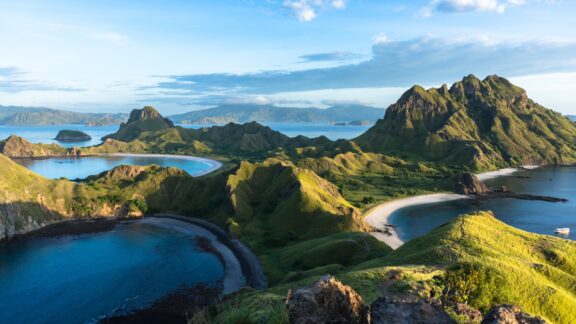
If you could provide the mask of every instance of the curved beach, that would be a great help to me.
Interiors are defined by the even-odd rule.
[[[365,214],[365,221],[374,228],[379,229],[384,229],[385,225],[394,225],[389,222],[390,216],[395,212],[400,209],[413,206],[465,199],[469,198],[468,196],[451,193],[434,194],[422,195],[386,202],[371,209]],[[406,243],[399,238],[397,232],[392,228],[388,227],[389,234],[380,232],[371,232],[374,237],[390,246],[391,248],[396,249]],[[478,179],[483,181],[503,176],[507,176],[521,170],[520,168],[505,168],[499,170],[477,174]],[[534,169],[540,167],[535,165],[522,166],[523,169]]]
[[[390,201],[377,206],[368,211],[365,217],[365,221],[374,228],[381,229],[385,227],[385,225],[390,225],[389,218],[393,213],[400,209],[411,206],[441,202],[464,199],[468,199],[468,196],[456,194],[444,193],[435,194],[423,195],[396,200]],[[389,228],[390,234],[375,232],[371,233],[374,237],[390,246],[391,248],[396,249],[405,243],[400,239],[395,231]]]
[[[146,154],[124,153],[111,153],[109,154],[98,154],[104,156],[129,157],[145,157],[160,158],[164,157],[174,159],[190,160],[199,162],[207,165],[210,167],[206,170],[192,176],[197,177],[202,176],[213,172],[221,168],[224,165],[219,161],[207,158],[193,156],[183,155],[159,154]]]

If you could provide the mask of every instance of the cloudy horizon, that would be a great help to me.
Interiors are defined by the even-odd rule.
[[[566,114],[576,114],[576,106],[571,96],[576,84],[576,23],[572,17],[576,4],[566,1],[538,0],[423,0],[407,1],[345,0],[261,0],[173,1],[168,4],[154,1],[143,3],[132,0],[119,3],[108,0],[92,3],[63,0],[52,1],[28,0],[14,2],[0,1],[3,9],[0,13],[0,37],[3,47],[0,57],[0,105],[39,106],[85,112],[124,112],[149,103],[167,115],[224,104],[264,104],[301,107],[324,107],[343,104],[359,104],[385,108],[394,102],[410,85],[419,84],[429,88],[452,83],[471,73],[483,78],[492,74],[503,76],[527,90],[529,96],[541,104]]]

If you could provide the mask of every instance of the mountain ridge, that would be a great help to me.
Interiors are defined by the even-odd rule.
[[[75,124],[83,124],[92,126],[109,125],[114,125],[119,124],[127,119],[128,114],[120,113],[85,113],[41,107],[0,106],[0,125],[11,125],[15,126],[22,125],[52,125]]]
[[[261,123],[344,123],[365,120],[374,122],[382,116],[384,109],[359,105],[351,105],[335,106],[324,109],[318,108],[301,108],[279,107],[271,105],[221,105],[217,107],[168,116],[172,120],[176,123],[181,124],[224,124],[232,122],[237,123],[244,123],[254,121]]]

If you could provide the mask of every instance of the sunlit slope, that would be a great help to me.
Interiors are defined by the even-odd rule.
[[[508,165],[558,163],[572,163],[576,161],[576,125],[561,114],[545,108],[529,99],[525,91],[501,77],[493,76],[480,80],[471,75],[451,86],[426,90],[416,85],[409,90],[393,105],[389,107],[383,119],[356,140],[365,150],[446,163],[450,165],[464,165],[477,169],[492,169]]]

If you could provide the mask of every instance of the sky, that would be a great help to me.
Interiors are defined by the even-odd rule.
[[[562,0],[190,0],[171,1],[53,0],[0,0],[0,105],[40,106],[86,112],[121,112],[151,104],[165,114],[173,114],[225,104],[266,104],[295,107],[321,107],[356,104],[385,107],[395,102],[408,87],[415,84],[430,87],[454,83],[470,73],[482,78],[495,73],[528,90],[528,95],[540,104],[566,114],[576,114],[576,18],[576,1]]]

